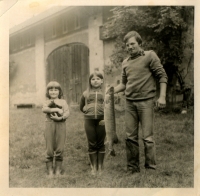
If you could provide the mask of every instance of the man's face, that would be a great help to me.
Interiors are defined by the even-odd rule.
[[[138,53],[141,48],[140,47],[140,46],[136,40],[135,37],[131,37],[131,39],[130,37],[126,43],[126,48],[129,54],[132,56]]]

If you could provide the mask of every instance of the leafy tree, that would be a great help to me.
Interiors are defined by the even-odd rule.
[[[132,30],[137,31],[141,36],[143,40],[143,49],[148,50],[153,49],[158,55],[166,71],[169,78],[169,84],[172,80],[175,73],[182,73],[177,75],[178,77],[182,75],[183,80],[184,78],[183,74],[185,69],[187,75],[187,70],[190,65],[193,58],[193,37],[194,15],[194,6],[125,6],[119,6],[111,10],[113,14],[103,26],[103,35],[105,39],[115,39],[115,49],[113,53],[110,57],[112,63],[111,67],[106,66],[105,70],[108,74],[112,72],[113,67],[120,69],[121,67],[121,63],[127,54],[124,49],[125,46],[123,42],[123,38],[126,33]]]
[[[111,55],[111,60],[117,69],[121,66],[121,62],[126,55],[124,48],[123,38],[126,33],[132,30],[134,30],[140,33],[143,39],[143,48],[149,50],[147,49],[152,49],[156,51],[161,60],[161,61],[164,66],[171,65],[180,67],[183,57],[183,52],[185,48],[189,48],[191,50],[189,52],[193,54],[193,35],[189,37],[184,33],[188,32],[189,24],[193,26],[194,11],[194,7],[176,6],[145,6],[137,7],[128,6],[124,7],[116,7],[112,9],[113,15],[104,26],[104,38],[115,38],[115,50],[112,56]]]

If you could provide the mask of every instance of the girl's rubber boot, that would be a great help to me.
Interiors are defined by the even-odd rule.
[[[98,173],[101,177],[103,169],[103,165],[105,154],[105,152],[98,152]]]
[[[90,161],[92,170],[91,173],[94,177],[95,176],[97,172],[97,159],[98,161],[97,157],[97,153],[95,152],[96,153],[89,154]]]
[[[55,164],[55,175],[59,175],[57,176],[62,175],[64,174],[64,170],[62,168],[62,161],[56,161]]]
[[[47,162],[46,165],[47,169],[47,173],[49,177],[53,177],[53,162]]]

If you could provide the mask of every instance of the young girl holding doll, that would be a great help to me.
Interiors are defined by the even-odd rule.
[[[46,160],[45,160],[47,168],[47,172],[49,176],[51,176],[55,173],[57,175],[63,174],[62,166],[63,156],[64,147],[66,135],[66,122],[65,122],[69,115],[69,111],[67,102],[63,99],[62,100],[63,93],[61,87],[59,83],[55,81],[50,81],[46,88],[46,96],[48,99],[44,104],[42,110],[46,114],[45,129],[46,151]],[[55,156],[55,166],[53,166],[53,162]]]
[[[103,105],[104,101],[104,97],[102,89],[103,81],[103,75],[99,72],[96,71],[89,76],[89,82],[87,90],[83,92],[83,94],[80,101],[80,109],[84,114],[84,125],[87,138],[88,142],[88,147],[89,157],[92,169],[92,175],[96,175],[97,170],[101,175],[105,153],[105,146],[104,142],[106,134],[105,130],[104,117],[104,107]]]

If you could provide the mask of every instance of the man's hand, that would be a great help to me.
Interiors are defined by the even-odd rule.
[[[161,108],[161,109],[166,107],[166,98],[165,100],[166,96],[166,92],[167,84],[165,83],[160,83],[160,96],[156,103],[156,107]]]
[[[160,97],[159,98],[156,102],[156,107],[161,108],[165,108],[166,106],[166,101],[165,97],[162,96]]]

